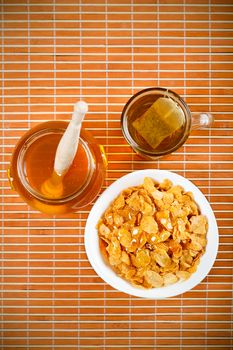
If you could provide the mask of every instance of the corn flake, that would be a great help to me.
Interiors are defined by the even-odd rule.
[[[144,275],[145,282],[148,288],[156,287],[157,288],[162,286],[164,282],[163,278],[160,275],[160,274],[152,270],[147,270]]]
[[[157,233],[158,231],[158,225],[154,218],[151,216],[143,216],[141,222],[140,221],[140,226],[142,230],[148,233]]]
[[[163,277],[163,281],[165,286],[172,284],[175,284],[173,283],[177,282],[178,278],[177,277],[174,273],[170,273],[170,272],[166,274]]]

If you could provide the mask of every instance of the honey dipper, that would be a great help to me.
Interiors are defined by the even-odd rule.
[[[74,111],[71,120],[60,141],[57,148],[55,158],[54,165],[54,169],[51,177],[42,184],[41,189],[42,194],[48,198],[52,198],[56,199],[61,197],[63,193],[63,185],[62,181],[64,176],[70,167],[73,161],[78,148],[81,125],[85,115],[88,111],[88,107],[87,103],[83,101],[78,101],[74,106]]]

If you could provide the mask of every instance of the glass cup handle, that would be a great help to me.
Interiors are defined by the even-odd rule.
[[[191,128],[193,130],[199,129],[203,129],[211,127],[214,121],[214,118],[212,114],[208,113],[192,113],[192,117]]]

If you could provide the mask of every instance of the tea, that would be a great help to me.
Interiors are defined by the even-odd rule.
[[[128,110],[127,119],[129,133],[133,140],[144,150],[153,152],[156,151],[165,151],[171,149],[177,144],[183,136],[185,128],[185,116],[183,111],[179,105],[170,98],[163,95],[159,95],[155,96],[149,94],[138,99],[132,107]]]
[[[144,158],[155,160],[163,156],[173,153],[183,145],[189,136],[192,129],[196,129],[209,128],[212,124],[214,119],[211,113],[192,113],[183,99],[175,92],[168,89],[157,87],[152,87],[140,91],[135,94],[128,100],[123,109],[121,116],[121,127],[123,135],[133,150]]]

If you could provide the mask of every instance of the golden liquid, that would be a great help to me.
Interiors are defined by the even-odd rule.
[[[55,214],[59,215],[74,212],[90,203],[96,196],[100,190],[105,175],[106,165],[103,151],[90,133],[82,128],[80,136],[88,148],[92,159],[88,164],[88,156],[82,144],[80,143],[74,160],[70,168],[62,179],[63,192],[61,200],[50,201],[51,197],[47,197],[41,190],[43,183],[52,176],[56,150],[60,139],[64,131],[67,127],[68,123],[61,121],[52,121],[50,122],[42,123],[28,131],[20,140],[15,149],[12,157],[11,166],[8,175],[9,180],[12,188],[16,190],[25,202],[26,202],[32,207],[42,212],[49,214]],[[22,175],[19,174],[19,166],[20,152],[26,148],[21,166],[26,181],[35,192],[41,196],[41,198],[32,194],[22,180]],[[44,135],[36,138],[32,143],[27,146],[27,141],[35,134],[43,130],[45,130]],[[55,132],[50,132],[46,136],[47,130],[55,130]],[[87,182],[87,176],[90,176]]]
[[[161,97],[164,97],[164,95],[158,95],[156,96],[151,94],[140,98],[131,106],[127,114],[128,130],[132,138],[143,150],[156,153],[157,152],[164,152],[168,151],[174,147],[179,143],[183,136],[185,132],[185,117],[183,114],[183,123],[180,128],[173,132],[168,136],[162,140],[156,148],[152,148],[146,141],[139,133],[132,124],[135,120],[142,116],[151,106],[151,105]]]
[[[39,192],[41,191],[42,184],[51,177],[53,172],[54,166],[54,161],[57,147],[62,135],[56,134],[49,134],[41,137],[34,143],[30,146],[25,156],[25,169],[27,176],[27,180],[33,188]],[[62,196],[65,197],[72,194],[81,188],[85,181],[87,176],[88,168],[88,159],[85,151],[81,143],[79,143],[78,149],[73,162],[64,177],[62,177],[63,192]]]

